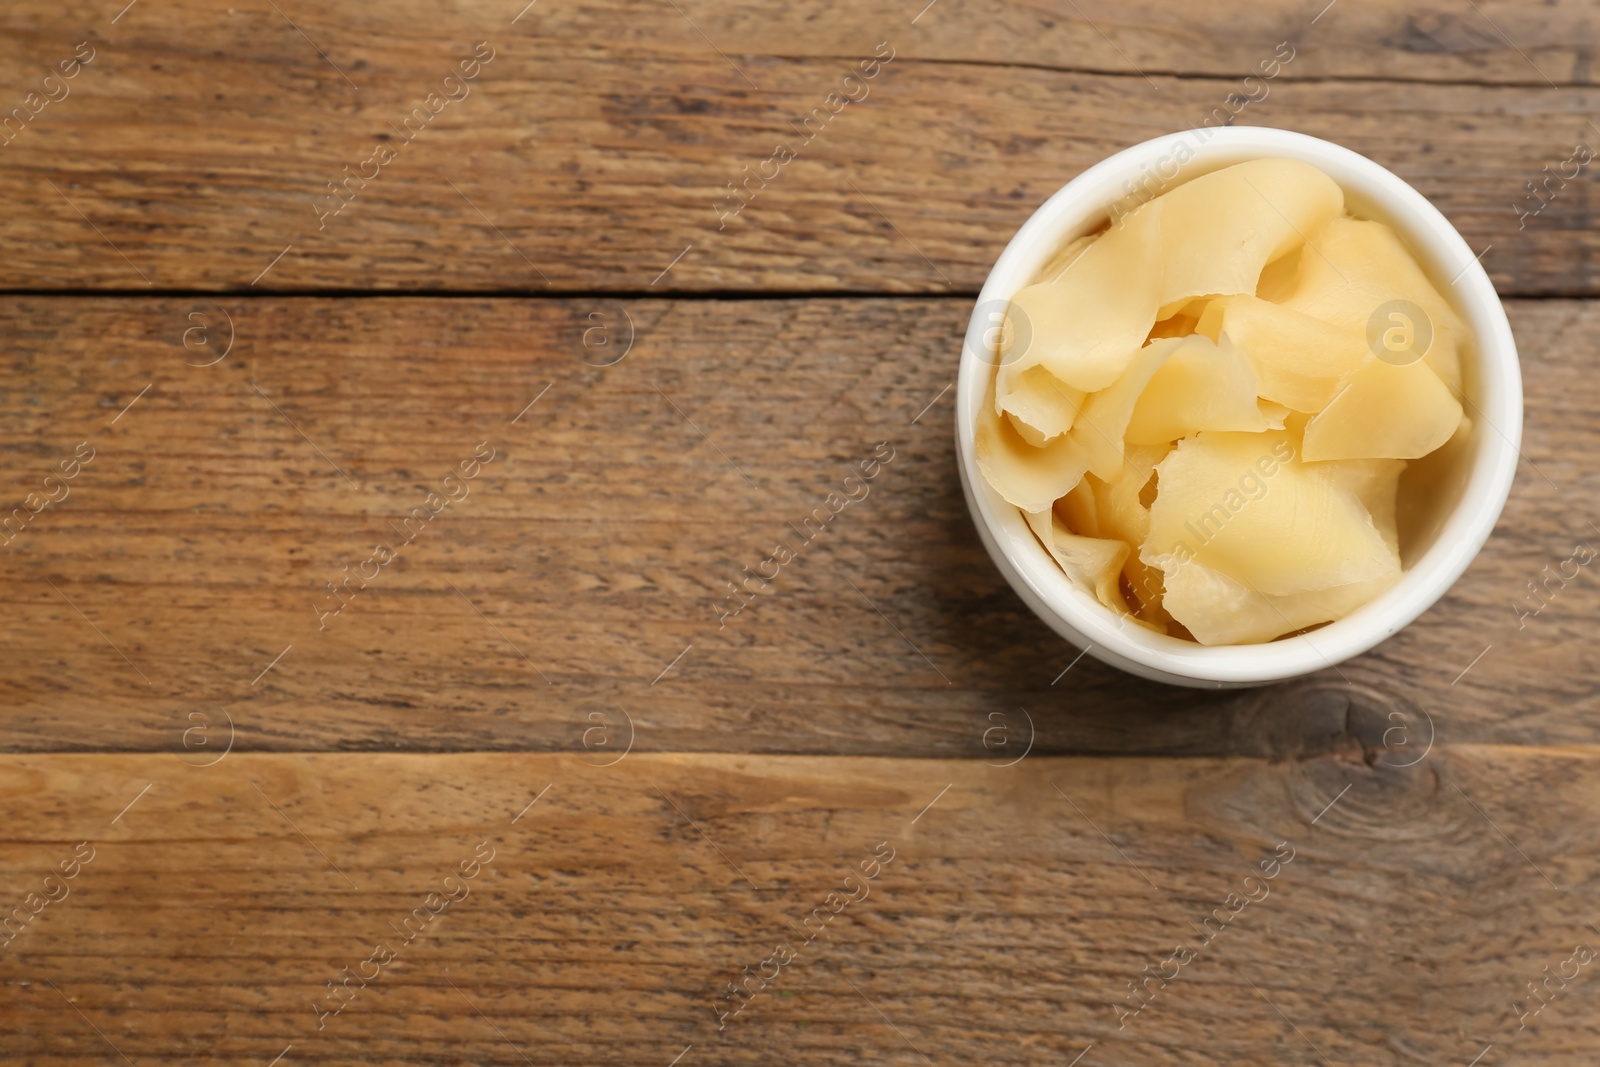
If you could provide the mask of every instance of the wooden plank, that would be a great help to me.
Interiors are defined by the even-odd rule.
[[[770,1061],[776,1047],[797,1062],[1095,1064],[1467,1063],[1493,1045],[1488,1062],[1575,1063],[1600,1040],[1591,965],[1568,962],[1599,942],[1589,901],[1599,872],[1595,750],[1442,746],[1409,770],[1332,756],[1306,761],[1030,759],[1003,770],[968,761],[639,755],[604,770],[567,755],[243,755],[197,770],[168,755],[20,756],[0,763],[0,892],[27,915],[0,956],[0,1040],[13,1057],[43,1067],[72,1063],[309,1062],[535,1064],[740,1064]],[[1538,1013],[1525,986],[1561,969]],[[1137,1016],[1128,984],[1151,977]],[[63,861],[75,877],[45,879]]]
[[[924,0],[887,8],[864,8],[823,0],[797,0],[780,8],[721,0],[695,0],[677,7],[602,0],[582,6],[468,2],[440,11],[417,0],[398,0],[379,9],[282,7],[346,72],[374,70],[374,57],[401,42],[475,40],[485,28],[518,16],[516,33],[626,58],[638,55],[699,55],[714,47],[736,60],[757,63],[774,58],[835,58],[853,56],[863,43],[903,34],[909,55],[925,60],[1001,64],[1118,74],[1242,77],[1286,39],[1296,47],[1295,70],[1307,77],[1546,86],[1593,85],[1596,29],[1592,8],[1578,0],[1553,0],[1540,6],[1536,20],[1514,0],[1485,0],[1466,10],[1268,0],[1244,8],[1209,0],[1177,7],[1154,0],[1052,0],[1040,3],[980,0],[958,5]],[[26,0],[5,13],[20,48],[95,31],[123,40],[163,24],[183,26],[193,34],[229,30],[244,44],[262,45],[244,34],[300,40],[292,26],[270,10],[182,0],[113,20],[120,11],[76,0],[52,6]],[[307,57],[338,81],[338,73],[308,48]],[[428,36],[416,24],[426,14],[438,32]],[[253,21],[264,11],[278,20]]]
[[[1154,0],[1082,0],[1027,3],[988,0],[959,4],[921,0],[887,9],[805,0],[775,9],[753,4],[695,3],[678,5],[731,57],[853,56],[864,42],[905,35],[908,54],[920,59],[1034,66],[1065,70],[1243,78],[1287,40],[1294,47],[1293,73],[1303,77],[1531,85],[1592,85],[1596,26],[1591,6],[1571,0],[1542,4],[1535,19],[1513,0],[1490,0],[1471,7],[1426,10],[1390,5],[1342,5],[1322,0],[1269,0],[1246,7],[1209,0],[1179,6]],[[624,47],[663,48],[667,41],[704,49],[677,13],[645,5],[603,4],[540,11],[539,33],[586,41],[604,36]]]
[[[1367,656],[1302,682],[1258,691],[1202,693],[1140,682],[1083,658],[1039,623],[1004,586],[976,540],[955,475],[948,389],[968,308],[962,299],[659,301],[266,298],[250,300],[7,297],[0,304],[10,376],[0,403],[0,477],[8,516],[82,443],[95,457],[0,553],[0,686],[10,750],[83,750],[216,751],[231,718],[237,749],[575,750],[601,760],[619,749],[963,756],[1003,762],[1033,738],[1034,752],[1287,756],[1455,741],[1584,744],[1598,726],[1595,576],[1587,569],[1530,619],[1517,616],[1529,584],[1594,538],[1596,387],[1587,354],[1600,306],[1562,301],[1511,302],[1528,388],[1525,462],[1496,535],[1463,580],[1420,621]],[[803,542],[801,525],[850,474],[888,450],[864,496]],[[728,591],[782,542],[798,556],[736,616]],[[425,524],[399,527],[434,492],[471,493]],[[485,441],[496,455],[469,484],[443,481]],[[377,577],[326,592],[349,569]],[[378,543],[400,556],[376,563]]]
[[[1587,179],[1566,183],[1531,222],[1528,188],[1596,135],[1588,76],[1593,14],[1575,2],[1544,6],[1534,27],[1507,2],[1478,5],[1487,17],[1335,7],[1312,27],[1310,5],[1264,4],[1241,21],[1232,4],[1091,6],[1088,22],[1065,8],[935,6],[920,20],[801,3],[779,16],[717,5],[534,7],[513,24],[518,5],[461,4],[452,13],[414,2],[358,11],[234,7],[217,0],[135,5],[114,24],[101,9],[30,1],[7,9],[0,66],[20,72],[5,88],[16,108],[85,40],[94,57],[0,150],[0,195],[10,207],[0,238],[0,288],[562,290],[783,290],[941,293],[976,290],[1008,237],[1040,202],[1085,167],[1136,140],[1225,118],[1297,129],[1345,143],[1392,168],[1440,204],[1510,294],[1597,293]],[[414,138],[400,124],[482,40],[494,57]],[[838,116],[801,126],[882,43],[895,56]],[[1288,37],[1305,47],[1269,84],[1242,81]],[[1522,45],[1495,36],[1491,24],[1515,28]],[[781,167],[770,162],[780,143],[797,156]]]

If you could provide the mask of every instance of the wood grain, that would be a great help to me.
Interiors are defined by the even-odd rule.
[[[1570,0],[1542,4],[1533,18],[1526,6],[1505,0],[1477,3],[1475,7],[1435,4],[1333,6],[1274,0],[1244,6],[1205,0],[1179,6],[1152,0],[1045,0],[1038,2],[911,3],[886,9],[846,7],[821,0],[803,0],[774,9],[752,4],[707,3],[679,4],[732,56],[851,56],[862,42],[913,20],[907,47],[916,58],[1103,72],[1241,77],[1285,39],[1296,45],[1295,72],[1315,78],[1514,84],[1540,87],[1593,84],[1594,12],[1588,5]],[[644,5],[598,4],[541,11],[538,32],[573,39],[605,37],[626,46],[661,48],[665,41],[695,42],[676,13]]]
[[[1004,585],[975,538],[954,469],[949,386],[969,306],[959,298],[681,301],[264,298],[247,300],[9,297],[0,302],[0,332],[11,339],[8,388],[0,399],[0,475],[9,515],[80,442],[97,450],[61,500],[0,549],[0,686],[10,751],[141,750],[204,756],[234,722],[236,750],[567,750],[601,759],[632,741],[635,751],[702,751],[967,757],[1003,763],[1032,741],[1034,753],[1291,756],[1455,742],[1587,744],[1600,722],[1593,627],[1600,601],[1589,569],[1526,620],[1515,609],[1539,574],[1594,538],[1596,387],[1587,356],[1600,309],[1566,300],[1511,302],[1527,390],[1526,460],[1496,534],[1461,582],[1430,613],[1370,654],[1297,684],[1240,693],[1198,693],[1141,682],[1095,663],[1052,635]],[[326,585],[402,537],[396,526],[484,441],[496,451],[461,502],[449,505],[335,617]],[[894,451],[862,499],[802,545],[800,524],[884,443]],[[779,539],[800,551],[755,603],[730,619],[729,586],[770,556]],[[232,352],[210,367],[226,340],[224,313],[236,326]]]
[[[1575,1064],[1600,1038],[1592,964],[1518,1028],[1526,984],[1595,943],[1597,757],[1591,748],[1442,746],[1409,769],[1331,756],[1306,761],[1029,759],[1003,770],[972,761],[642,755],[602,770],[573,755],[240,755],[199,770],[166,755],[15,756],[0,763],[0,889],[9,908],[49,885],[53,896],[0,953],[0,1040],[14,1059],[43,1067],[81,1063],[294,1063],[695,1064],[770,1063],[776,1049],[795,1062],[1040,1064],[1157,1064],[1466,1063],[1492,1044],[1491,1062]],[[718,1031],[719,997],[786,943],[795,957]],[[1137,1016],[1118,1020],[1129,982],[1162,968],[1180,943],[1197,953]],[[331,1017],[327,983],[361,967],[381,942],[397,958]],[[83,840],[94,853],[70,881],[44,879]],[[414,940],[396,932],[417,907],[440,909]],[[457,873],[483,841],[493,858],[465,882]],[[819,908],[831,918],[808,945],[799,925]],[[870,882],[844,875],[891,849]],[[1293,857],[1260,878],[1274,854]]]
[[[1008,238],[1040,202],[1087,166],[1132,142],[1208,121],[1232,99],[1237,121],[1296,129],[1344,143],[1390,167],[1439,203],[1509,294],[1597,294],[1589,176],[1568,183],[1529,221],[1527,186],[1597,136],[1589,66],[1597,28],[1589,8],[1572,2],[1540,6],[1538,20],[1505,0],[1468,9],[1333,7],[1312,25],[1313,5],[1264,3],[1240,17],[1235,5],[987,4],[846,13],[814,0],[771,12],[728,4],[538,5],[464,3],[448,11],[412,0],[365,12],[194,0],[133,6],[114,22],[108,8],[30,0],[7,7],[0,47],[5,109],[18,107],[80,42],[91,41],[96,58],[0,152],[0,289],[735,291],[973,292]],[[495,52],[466,95],[405,143],[399,124],[481,40]],[[809,139],[795,130],[882,41],[895,52],[864,96]],[[397,152],[333,219],[319,219],[317,204],[384,145]],[[735,218],[728,186],[760,171],[781,142],[798,154]],[[1242,81],[1288,39],[1296,58],[1260,90]]]

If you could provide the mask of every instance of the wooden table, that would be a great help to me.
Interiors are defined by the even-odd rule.
[[[1591,1064],[1600,1035],[1597,588],[1590,566],[1529,615],[1528,586],[1597,538],[1594,338],[1600,330],[1592,172],[1543,184],[1580,145],[1599,145],[1593,4],[1454,3],[915,0],[902,4],[468,0],[324,5],[288,0],[12,0],[1,15],[0,458],[6,495],[0,654],[1,1061],[7,1064],[1102,1064]],[[1062,644],[1006,588],[975,539],[954,470],[950,388],[971,299],[1007,238],[1045,197],[1096,159],[1156,133],[1222,120],[1299,129],[1366,152],[1430,195],[1474,246],[1506,299],[1526,367],[1525,460],[1498,530],[1464,579],[1414,626],[1341,670],[1262,690],[1189,692],[1127,678]],[[729,595],[861,462],[878,457],[878,476],[758,594]]]

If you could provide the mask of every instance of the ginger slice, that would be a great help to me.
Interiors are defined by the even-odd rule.
[[[1144,498],[1144,487],[1152,481],[1155,467],[1172,449],[1170,442],[1156,445],[1129,445],[1125,450],[1123,470],[1115,480],[1104,481],[1090,473],[1068,499],[1084,490],[1092,497],[1096,536],[1120,540],[1134,546],[1143,544],[1149,532],[1149,507]],[[1123,566],[1123,577],[1139,609],[1135,614],[1164,633],[1168,619],[1161,607],[1162,573],[1143,561],[1136,552],[1131,552]]]
[[[1149,481],[1157,465],[1172,449],[1171,444],[1164,444],[1128,446],[1124,456],[1124,466],[1115,479],[1105,480],[1091,474],[1085,477],[1084,483],[1093,497],[1097,536],[1119,539],[1134,545],[1142,544],[1149,533],[1149,507],[1140,500],[1144,484]]]
[[[1165,444],[1202,430],[1256,432],[1268,430],[1269,423],[1258,404],[1257,374],[1251,362],[1225,335],[1220,344],[1202,336],[1187,337],[1154,373],[1135,403],[1124,433],[1128,445]]]
[[[1141,559],[1166,571],[1167,609],[1192,632],[1200,620],[1183,615],[1172,603],[1173,575],[1195,562],[1262,594],[1282,596],[1372,580],[1400,571],[1399,558],[1376,527],[1361,499],[1325,465],[1301,462],[1287,431],[1254,434],[1206,432],[1184,440],[1158,465],[1158,490],[1150,511],[1150,532],[1141,550]]]
[[[985,403],[979,411],[975,428],[974,455],[980,470],[986,480],[1007,502],[1024,511],[1044,511],[1079,482],[1088,466],[1088,458],[1071,434],[1058,437],[1037,448],[1022,436],[1008,418],[996,415],[991,403]]]
[[[1300,255],[1296,281],[1280,302],[1286,307],[1357,333],[1371,345],[1393,328],[1403,338],[1408,332],[1420,341],[1425,331],[1432,336],[1424,360],[1454,394],[1461,393],[1460,349],[1469,336],[1464,322],[1433,284],[1397,233],[1380,222],[1337,217],[1315,232],[1307,230],[1308,243]],[[1402,300],[1422,309],[1426,322],[1412,322],[1406,308],[1391,306]]]
[[[1042,366],[1066,385],[1088,392],[1103,389],[1117,379],[1143,343],[1156,318],[1161,276],[1160,213],[1154,201],[1093,241],[1055,278],[1027,286],[1014,296],[1007,313],[1015,343],[1002,359],[997,377],[999,405],[1009,411],[1022,374],[1033,366]]]
[[[1069,269],[1082,253],[1100,234],[1098,232],[1081,236],[1072,240],[1046,264],[1038,279],[1045,282],[1053,282]]]
[[[1130,617],[1157,632],[1173,634],[1175,628],[1181,626],[1164,607],[1164,572],[1142,562],[1134,552],[1123,565],[1124,596],[1133,606]]]
[[[1300,257],[1306,253],[1306,244],[1302,244],[1294,250],[1268,264],[1263,270],[1255,291],[1256,297],[1270,302],[1279,303],[1293,291],[1299,272]]]
[[[1036,429],[1011,412],[1005,412],[1002,417],[1009,423],[1013,430],[1029,444],[1036,448],[1044,447],[1048,439]]]
[[[1424,361],[1397,366],[1369,356],[1367,362],[1354,372],[1330,403],[1306,424],[1302,458],[1308,462],[1359,459],[1414,459],[1427,455],[1449,440],[1462,420],[1463,406]]]
[[[1103,605],[1119,614],[1128,614],[1128,607],[1121,594],[1119,582],[1123,564],[1132,551],[1131,546],[1123,541],[1076,535],[1050,510],[1025,514],[1029,527],[1076,587],[1095,596]]]
[[[1013,384],[1013,391],[1007,396],[1003,408],[1020,434],[1036,447],[1042,447],[1045,442],[1070,430],[1086,394],[1059,381],[1044,366],[1034,366],[1021,373]]]
[[[1284,596],[1266,595],[1202,564],[1190,561],[1166,573],[1162,607],[1203,645],[1267,642],[1283,635],[1341,618],[1388,588],[1399,578],[1399,570],[1366,581]]]
[[[1337,183],[1312,165],[1289,159],[1257,159],[1234,165],[1190,180],[1150,202],[1126,217],[1129,225],[1153,205],[1161,204],[1161,285],[1158,318],[1165,318],[1190,299],[1207,295],[1255,293],[1264,268],[1302,244],[1306,236],[1342,215],[1345,195]]]
[[[1103,537],[1099,511],[1099,505],[1087,476],[1057,501],[1053,509],[1054,513],[1061,518],[1069,530],[1086,536]]]
[[[1195,343],[1193,338],[1163,338],[1154,341],[1138,351],[1128,368],[1110,387],[1087,397],[1070,436],[1078,443],[1080,452],[1088,458],[1088,468],[1103,480],[1110,481],[1122,476],[1126,432],[1136,404],[1151,379],[1165,362],[1182,347]]]
[[[1398,485],[1400,476],[1408,466],[1407,461],[1392,459],[1347,460],[1328,465],[1341,485],[1353,492],[1362,503],[1391,551],[1398,555],[1399,545],[1397,518]]]
[[[1248,357],[1257,375],[1259,396],[1299,412],[1314,413],[1321,410],[1336,394],[1343,379],[1371,356],[1362,334],[1247,294],[1220,298],[1209,303],[1197,326],[1197,332],[1216,340],[1225,336]]]
[[[1289,418],[1295,414],[1291,409],[1284,405],[1263,399],[1258,401],[1258,409],[1266,421],[1268,430],[1282,430],[1286,428]]]
[[[1209,303],[1209,298],[1197,298],[1184,303],[1180,309],[1166,317],[1159,320],[1153,325],[1149,336],[1150,340],[1166,337],[1182,337],[1189,336],[1197,332],[1197,326]]]

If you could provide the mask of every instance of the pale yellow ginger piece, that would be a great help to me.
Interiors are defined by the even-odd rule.
[[[1393,330],[1405,348],[1407,333],[1432,332],[1432,341],[1423,359],[1453,393],[1461,394],[1460,350],[1469,337],[1466,326],[1395,232],[1380,222],[1337,217],[1315,232],[1307,230],[1308,243],[1299,256],[1298,272],[1291,290],[1279,300],[1284,306],[1357,333],[1370,344],[1369,328],[1381,338]],[[1398,301],[1407,301],[1423,310],[1427,323],[1410,322],[1404,309],[1389,306]]]
[[[1149,340],[1189,336],[1195,333],[1198,319],[1188,317],[1180,314],[1157,322],[1153,327],[1149,335]]]
[[[1107,482],[1123,475],[1124,438],[1135,406],[1150,380],[1167,360],[1184,346],[1198,343],[1192,338],[1163,338],[1152,342],[1140,350],[1121,377],[1104,390],[1090,395],[1084,403],[1070,437],[1077,442],[1081,453],[1088,457],[1088,469]]]
[[[1066,524],[1068,529],[1086,536],[1103,537],[1098,502],[1087,476],[1056,502],[1053,510]]]
[[[1032,426],[1022,420],[1012,413],[1007,412],[1001,417],[1009,423],[1013,430],[1029,444],[1037,448],[1044,447],[1048,439]]]
[[[1153,445],[1130,445],[1126,448],[1122,473],[1115,479],[1106,482],[1089,473],[1067,500],[1086,489],[1091,496],[1096,536],[1124,541],[1133,546],[1141,545],[1147,539],[1149,527],[1149,507],[1142,498],[1143,488],[1151,481],[1156,465],[1173,449],[1170,443]],[[1141,560],[1136,551],[1123,563],[1123,575],[1142,609],[1136,614],[1164,632],[1167,619],[1160,607],[1162,573]]]
[[[1203,433],[1184,440],[1157,466],[1158,490],[1150,512],[1150,531],[1140,557],[1167,572],[1167,609],[1192,632],[1197,619],[1182,614],[1171,600],[1173,574],[1196,562],[1263,594],[1281,596],[1374,580],[1399,571],[1399,558],[1375,525],[1362,501],[1327,465],[1300,462],[1287,431],[1259,433]]]
[[[1027,522],[1034,533],[1076,587],[1095,596],[1103,605],[1119,614],[1127,614],[1128,608],[1120,590],[1120,578],[1124,561],[1132,552],[1131,546],[1121,541],[1084,536],[1073,533],[1053,512],[1048,510],[1026,513]]]
[[[1164,337],[1184,337],[1196,333],[1199,321],[1208,305],[1208,298],[1199,298],[1185,302],[1177,312],[1156,322],[1152,327],[1149,337],[1152,340]]]
[[[1247,294],[1220,298],[1209,303],[1197,326],[1197,332],[1215,340],[1225,336],[1243,351],[1256,371],[1260,397],[1300,412],[1313,413],[1321,410],[1334,397],[1344,379],[1372,355],[1362,334]]]
[[[1284,428],[1292,441],[1297,443],[1302,441],[1305,427],[1314,415],[1292,411],[1286,416]]]
[[[1097,536],[1119,539],[1134,545],[1142,544],[1149,533],[1149,507],[1140,501],[1141,491],[1152,475],[1157,465],[1173,449],[1170,443],[1152,445],[1129,445],[1125,450],[1123,466],[1117,478],[1105,480],[1091,474],[1083,481],[1094,498]]]
[[[1045,442],[1068,431],[1075,420],[1086,394],[1059,381],[1044,366],[1035,366],[1021,373],[1003,409],[1012,419],[1014,426],[1023,437],[1036,447],[1042,447]]]
[[[1255,291],[1256,297],[1275,303],[1280,303],[1293,291],[1299,272],[1300,257],[1304,254],[1316,254],[1306,252],[1306,246],[1302,244],[1294,250],[1268,264],[1263,270]]]
[[[1041,447],[1035,447],[1022,437],[1007,417],[996,416],[991,403],[985,403],[979,411],[975,428],[974,453],[976,461],[985,479],[1007,502],[1024,511],[1044,511],[1080,481],[1087,467],[1088,459],[1071,434],[1058,437]]]
[[[1195,178],[1153,200],[1126,218],[1129,225],[1153,205],[1161,205],[1161,285],[1157,318],[1165,319],[1191,298],[1211,295],[1255,293],[1264,267],[1300,246],[1307,236],[1343,214],[1344,193],[1337,183],[1312,165],[1289,159],[1259,159],[1244,162]]]
[[[1302,458],[1308,462],[1369,458],[1414,459],[1427,455],[1449,440],[1462,420],[1463,406],[1424,361],[1396,366],[1371,356],[1352,375],[1330,403],[1306,424]]]
[[[1071,241],[1045,265],[1039,276],[1040,281],[1053,282],[1074,264],[1079,255],[1098,237],[1100,233],[1094,233],[1081,236]]]
[[[1130,591],[1131,617],[1158,632],[1171,634],[1177,622],[1164,607],[1164,575],[1162,571],[1144,564],[1135,553],[1123,564],[1123,575]]]
[[[1465,415],[1451,439],[1428,456],[1408,462],[1403,476],[1404,488],[1397,496],[1396,506],[1397,522],[1402,534],[1401,557],[1406,566],[1414,564],[1429,544],[1438,540],[1445,523],[1458,505],[1463,487],[1460,480],[1460,473],[1469,468],[1481,434],[1495,432],[1486,426],[1475,426],[1473,417]]]
[[[1187,337],[1154,373],[1135,403],[1124,434],[1128,445],[1150,445],[1168,443],[1202,430],[1256,432],[1268,430],[1269,423],[1258,404],[1257,374],[1251,362],[1225,335],[1219,344],[1204,336]]]
[[[1399,544],[1397,521],[1397,506],[1399,478],[1408,465],[1406,461],[1393,459],[1360,459],[1327,464],[1340,484],[1354,493],[1367,510],[1377,528],[1392,552],[1398,554]]]
[[[1205,565],[1191,561],[1166,574],[1162,606],[1173,618],[1188,629],[1198,643],[1209,645],[1268,642],[1275,638],[1340,618],[1379,595],[1399,578],[1399,570],[1362,582],[1284,596],[1265,595]]]
[[[1105,388],[1121,374],[1155,323],[1161,277],[1160,213],[1154,200],[1085,247],[1082,253],[1056,279],[1028,286],[1015,295],[1008,310],[1010,347],[1003,353],[997,378],[998,399],[1003,410],[1012,410],[1010,398],[1019,388],[1019,377],[1032,366],[1043,366],[1065,384],[1088,392]]]

